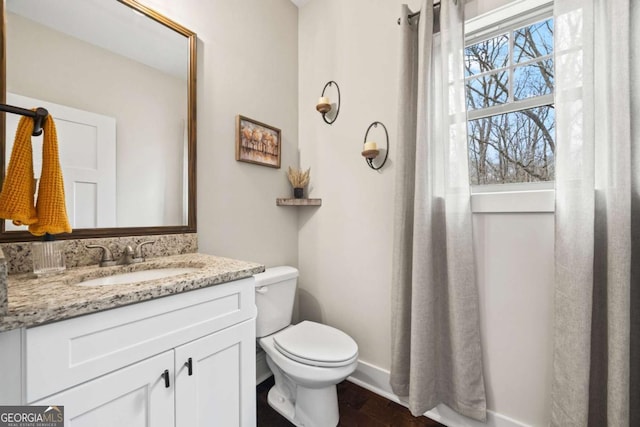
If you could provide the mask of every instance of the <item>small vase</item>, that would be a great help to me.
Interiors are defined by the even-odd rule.
[[[294,188],[294,198],[299,199],[303,198],[303,188]]]

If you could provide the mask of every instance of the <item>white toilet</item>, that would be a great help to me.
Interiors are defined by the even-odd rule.
[[[329,326],[309,321],[304,321],[296,325],[291,325],[292,314],[298,274],[298,269],[284,266],[267,269],[264,273],[255,275],[257,316],[256,327],[258,342],[267,354],[267,362],[275,378],[275,384],[268,393],[268,403],[277,411],[295,425],[301,427],[334,427],[338,424],[339,418],[336,385],[355,371],[357,365],[358,349],[356,342],[344,332]]]

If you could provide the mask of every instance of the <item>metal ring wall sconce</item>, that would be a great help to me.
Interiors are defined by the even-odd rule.
[[[369,167],[375,170],[379,170],[383,167],[387,160],[389,151],[389,139],[388,132],[385,125],[380,122],[376,121],[370,124],[365,134],[362,155],[365,159]],[[382,161],[382,163],[376,166],[373,161],[379,156],[380,152],[377,142],[369,141],[367,140],[369,132],[372,127],[377,127],[378,125],[382,126],[385,132],[385,138],[386,148],[384,154],[384,158]]]
[[[338,116],[340,109],[340,90],[338,84],[334,81],[328,81],[325,85],[322,91],[322,94],[318,101],[316,108],[322,115],[323,120],[330,125],[334,123]],[[337,88],[338,99],[336,105],[335,113],[330,116],[332,117],[327,117],[330,112],[334,111],[331,103],[329,98],[325,96],[325,92],[328,87],[333,85]]]

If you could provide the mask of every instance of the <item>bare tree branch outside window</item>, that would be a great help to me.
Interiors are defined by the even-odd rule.
[[[491,184],[545,181],[554,181],[555,123],[555,112],[552,101],[547,103],[554,90],[553,49],[553,19],[548,19],[469,46],[465,50],[465,63],[467,110],[480,118],[468,120],[468,134],[470,177],[471,184]],[[483,109],[497,109],[498,114],[483,114]],[[524,101],[526,108],[519,107]],[[536,97],[543,101],[536,103]]]

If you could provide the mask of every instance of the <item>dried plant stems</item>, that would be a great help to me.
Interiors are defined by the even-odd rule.
[[[301,169],[294,168],[288,167],[287,175],[290,183],[295,188],[302,188],[306,186],[309,182],[310,178],[310,168],[303,172]]]

